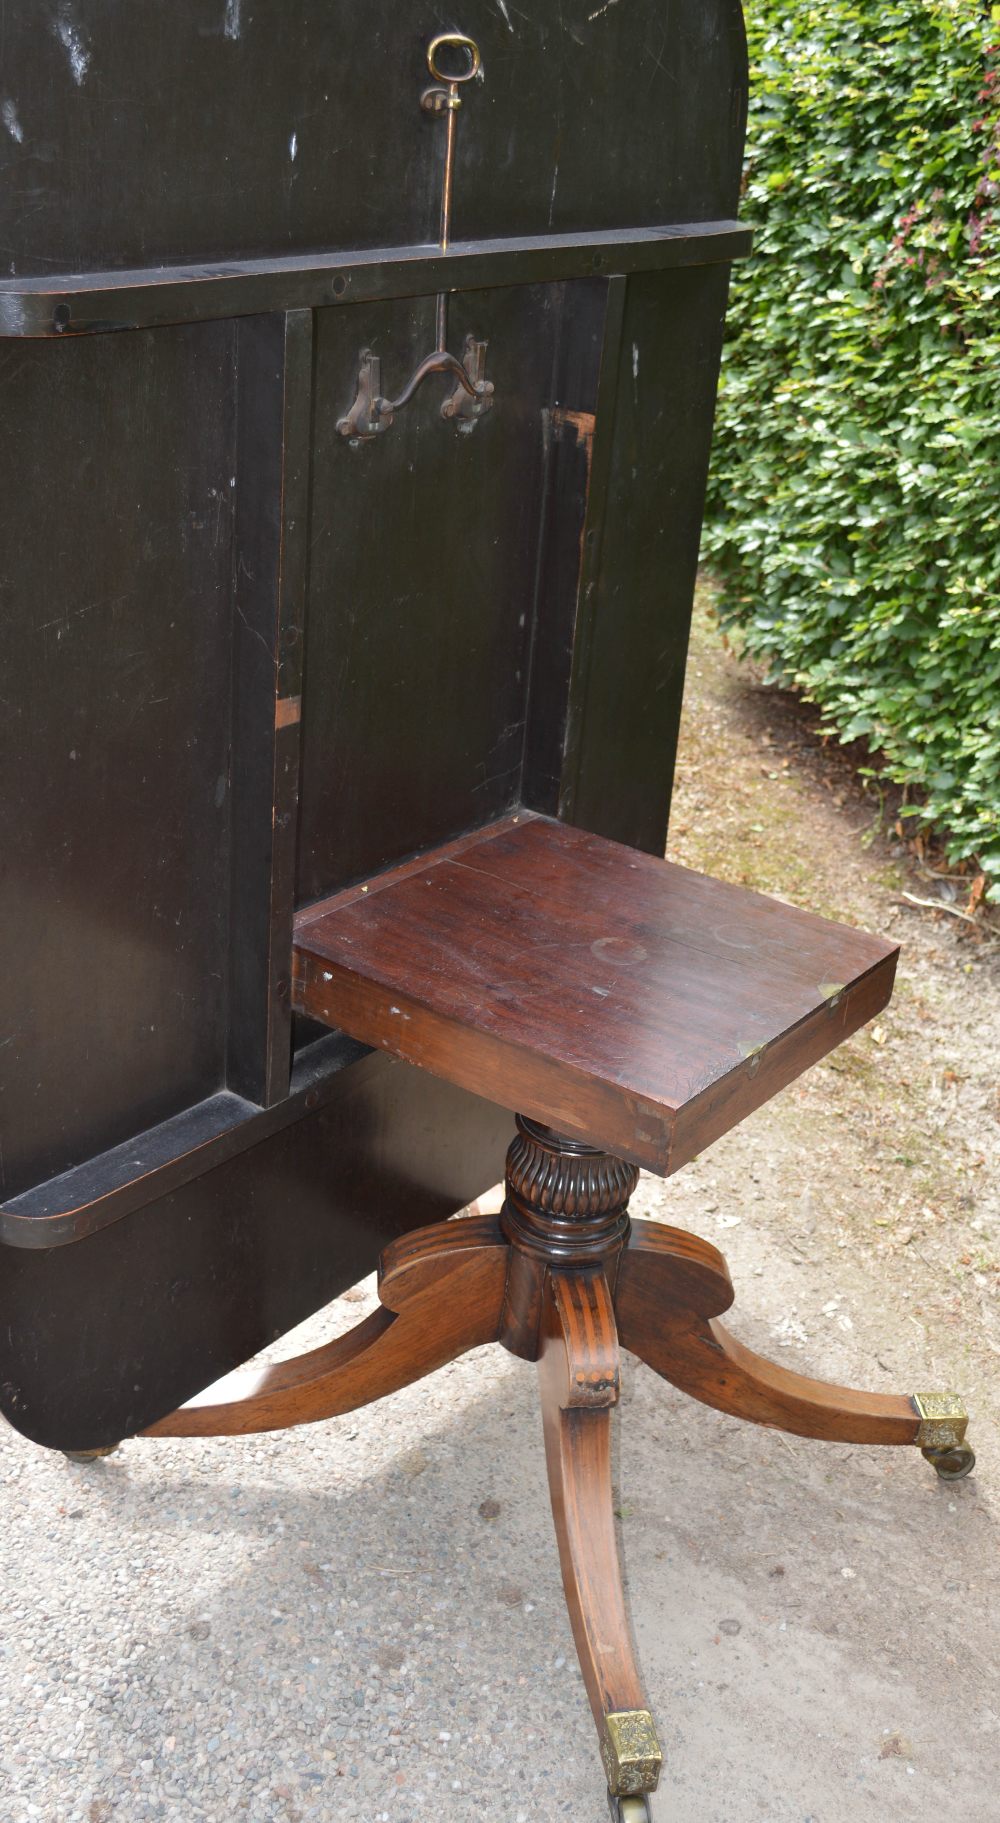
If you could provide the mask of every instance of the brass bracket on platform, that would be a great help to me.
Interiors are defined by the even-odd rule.
[[[468,335],[462,361],[447,350],[448,293],[440,292],[436,302],[436,348],[420,362],[397,398],[390,400],[381,395],[381,361],[369,349],[361,352],[355,401],[337,423],[338,432],[354,447],[372,440],[391,426],[393,416],[410,402],[426,378],[435,373],[452,374],[456,384],[441,408],[442,419],[455,422],[458,430],[468,434],[493,405],[494,385],[485,378],[486,342]],[[446,252],[450,244],[457,113],[462,105],[460,86],[481,74],[481,54],[476,41],[456,31],[437,34],[428,47],[426,63],[436,83],[423,92],[420,105],[426,113],[448,119],[440,221],[440,248]],[[438,55],[447,48],[465,57],[467,68],[451,73],[441,68]]]
[[[613,1712],[605,1717],[604,1738],[600,1749],[610,1794],[618,1798],[655,1791],[662,1767],[662,1755],[651,1714],[645,1710]]]

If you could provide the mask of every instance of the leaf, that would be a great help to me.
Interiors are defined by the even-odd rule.
[[[704,538],[705,553],[722,585],[721,623],[741,629],[744,650],[817,705],[828,731],[868,742],[873,775],[907,786],[906,819],[943,831],[951,860],[975,857],[986,881],[1000,881],[1000,361],[1000,198],[987,192],[1000,158],[1000,30],[975,0],[894,0],[884,9],[831,0],[823,10],[756,0],[747,21],[753,71],[744,213],[756,232],[756,257],[734,275]]]

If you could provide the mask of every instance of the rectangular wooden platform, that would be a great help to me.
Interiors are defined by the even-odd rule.
[[[898,948],[882,939],[524,811],[311,907],[296,920],[294,1004],[308,1015],[443,1078],[665,1174],[677,1169],[878,1013],[891,995]]]

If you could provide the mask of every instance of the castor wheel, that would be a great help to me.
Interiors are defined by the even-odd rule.
[[[613,1823],[652,1823],[651,1813],[648,1796],[643,1795],[634,1795],[619,1797],[609,1792],[609,1806]]]
[[[942,1448],[926,1447],[921,1451],[925,1458],[934,1468],[939,1478],[944,1481],[951,1482],[963,1479],[969,1475],[975,1467],[976,1459],[975,1453],[969,1445],[962,1443],[949,1447]]]
[[[86,1464],[109,1457],[116,1452],[120,1445],[116,1444],[109,1446],[82,1451],[65,1450],[61,1452],[66,1460],[79,1463]]]

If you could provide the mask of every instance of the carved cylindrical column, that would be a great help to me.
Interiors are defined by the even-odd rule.
[[[545,1270],[551,1266],[607,1265],[613,1281],[613,1265],[629,1233],[628,1203],[638,1180],[638,1168],[615,1155],[562,1135],[539,1123],[517,1115],[517,1133],[508,1151],[506,1165],[506,1197],[500,1221],[512,1247],[506,1303],[500,1339],[510,1351],[532,1361],[536,1359]]]

